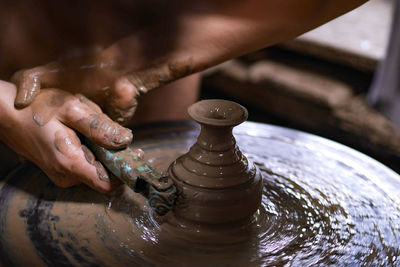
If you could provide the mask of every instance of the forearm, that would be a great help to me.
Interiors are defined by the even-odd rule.
[[[105,62],[112,61],[116,63],[116,75],[130,73],[134,75],[130,79],[138,89],[149,90],[190,74],[198,72],[227,60],[289,39],[318,26],[362,4],[365,1],[330,1],[308,0],[273,1],[255,1],[231,1],[226,4],[215,3],[205,6],[204,1],[201,5],[204,11],[197,11],[196,3],[191,11],[181,12],[178,18],[169,26],[167,20],[162,27],[155,25],[122,40],[113,45],[104,51],[102,56]]]
[[[172,1],[168,10],[157,10],[152,18],[144,16],[143,20],[153,22],[144,25],[140,30],[121,40],[100,52],[52,63],[16,73],[13,81],[19,85],[19,90],[14,104],[20,109],[31,103],[41,88],[61,88],[73,93],[82,93],[103,107],[108,114],[120,122],[126,121],[133,113],[137,105],[137,99],[140,94],[233,58],[289,39],[318,26],[362,4],[365,0],[250,0],[244,1],[208,0]],[[152,3],[151,9],[157,9],[157,5]]]

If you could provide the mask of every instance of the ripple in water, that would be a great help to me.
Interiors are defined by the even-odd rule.
[[[400,182],[395,177],[380,171],[379,166],[374,171],[374,162],[350,151],[342,152],[343,147],[337,148],[324,141],[313,143],[301,136],[285,140],[253,135],[254,136],[239,136],[238,143],[247,157],[257,165],[262,175],[264,186],[262,203],[251,224],[244,228],[229,232],[222,229],[214,233],[214,238],[219,239],[236,240],[230,244],[206,245],[194,238],[190,239],[184,237],[177,232],[171,231],[166,218],[161,218],[151,213],[143,200],[129,192],[113,206],[119,206],[114,212],[124,211],[128,231],[123,232],[124,236],[115,236],[116,241],[129,237],[129,241],[124,242],[124,246],[141,264],[176,266],[267,266],[400,266],[400,195],[396,186]],[[157,158],[153,163],[157,167]],[[257,145],[265,143],[269,146]],[[138,208],[145,205],[145,209]]]
[[[290,161],[266,159],[250,155],[249,158],[256,162],[263,178],[264,186],[262,205],[255,216],[254,220],[248,227],[228,234],[238,235],[241,242],[224,245],[204,245],[181,237],[177,234],[164,229],[165,221],[148,211],[144,212],[129,200],[119,202],[119,208],[130,214],[127,219],[132,227],[130,234],[133,242],[124,243],[131,255],[134,250],[136,255],[150,264],[171,264],[175,266],[200,266],[210,262],[219,266],[241,266],[245,265],[264,266],[276,265],[281,266],[347,266],[351,265],[380,266],[399,266],[400,262],[399,238],[400,220],[400,213],[393,200],[370,181],[352,172],[350,167],[347,174],[338,178],[335,168],[323,171],[323,177],[314,169],[301,168],[301,170],[288,165]],[[219,233],[214,233],[221,238],[233,238]],[[289,171],[296,169],[296,173]]]

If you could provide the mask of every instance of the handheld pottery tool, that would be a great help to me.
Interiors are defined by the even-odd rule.
[[[129,147],[122,150],[109,150],[94,143],[87,139],[86,142],[101,163],[114,175],[135,192],[141,194],[147,199],[150,206],[158,215],[164,215],[172,209],[175,203],[177,196],[177,190],[171,179],[166,175],[157,171],[146,162],[143,160],[143,151],[139,149],[133,149]]]

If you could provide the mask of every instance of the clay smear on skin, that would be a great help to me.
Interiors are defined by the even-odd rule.
[[[102,111],[98,105],[93,102],[83,95],[81,94],[76,94],[75,97],[77,97],[81,103],[85,104],[92,110],[97,113],[102,113]]]
[[[131,104],[121,108],[119,98],[111,99],[111,102],[107,104],[107,111],[110,115],[113,118],[121,124],[127,123],[134,113],[138,104],[136,99],[141,95],[146,93],[153,89],[158,88],[171,82],[194,73],[193,62],[193,58],[188,58],[190,59],[169,63],[165,63],[158,65],[149,67],[145,69],[132,72],[125,75],[124,79],[120,79],[118,86],[123,87],[128,87],[132,85],[135,91],[133,98],[130,103]]]
[[[94,59],[92,55],[86,55],[86,57],[84,52],[83,55],[75,55],[75,57],[57,62],[52,62],[46,65],[23,71],[18,72],[15,78],[16,82],[19,83],[21,88],[25,89],[24,95],[17,98],[17,105],[25,105],[37,95],[41,87],[62,87],[72,93],[76,92],[76,81],[80,76],[76,75],[85,75],[89,72],[99,71],[106,72],[106,70],[111,73],[112,69],[115,64],[115,60],[106,60],[108,61]],[[86,88],[93,88],[90,83]],[[79,86],[80,90],[82,90],[82,86]],[[86,91],[86,93],[90,93],[90,91]]]
[[[57,109],[61,107],[67,102],[78,98],[82,104],[84,104],[82,111],[91,114],[86,117],[78,119],[77,123],[81,125],[81,128],[87,130],[84,132],[89,133],[89,138],[92,138],[97,141],[106,141],[104,142],[111,145],[115,148],[121,147],[130,142],[132,135],[128,129],[121,128],[118,124],[110,120],[106,115],[101,113],[101,110],[98,106],[82,95],[78,95],[74,96],[66,92],[56,89],[45,89],[39,94],[31,105],[33,117],[33,119],[37,125],[42,126],[46,125],[57,113]]]
[[[86,128],[86,132],[89,133],[89,138],[100,141],[103,137],[105,142],[111,144],[113,148],[117,148],[126,144],[130,142],[132,138],[132,134],[130,130],[121,127],[121,126],[114,122],[105,115],[97,105],[82,95],[79,94],[75,96],[80,100],[81,104],[82,103],[89,108],[92,113],[87,117],[79,119],[75,122],[83,128]]]
[[[108,182],[110,182],[110,179],[106,171],[100,162],[99,162],[95,160],[95,156],[93,154],[86,146],[82,145],[82,150],[84,153],[85,158],[89,164],[93,165],[96,169],[97,174],[100,180]]]
[[[133,115],[137,107],[138,103],[137,99],[140,95],[140,91],[135,87],[127,77],[121,77],[115,82],[114,87],[115,92],[114,93],[107,104],[105,105],[105,109],[108,114],[119,123],[123,125],[128,122]],[[132,99],[128,99],[129,96]],[[133,92],[130,91],[132,88]]]
[[[47,124],[55,115],[57,109],[61,106],[67,101],[74,97],[70,94],[56,89],[45,89],[47,90],[42,90],[40,94],[36,97],[34,102],[31,104],[33,119],[39,126],[43,126]]]
[[[193,62],[192,58],[185,61],[166,64],[160,65],[162,66],[151,67],[145,70],[139,71],[134,72],[126,75],[127,79],[137,88],[140,93],[146,93],[150,90],[159,87],[175,80],[186,76],[193,73],[193,67],[192,69]]]
[[[130,142],[132,138],[132,134],[130,130],[121,127],[121,126],[107,118],[107,116],[103,114],[92,114],[87,117],[79,119],[75,122],[83,129],[89,134],[89,138],[96,142],[101,142],[105,147],[106,145],[111,146],[108,148],[116,148],[123,147]]]

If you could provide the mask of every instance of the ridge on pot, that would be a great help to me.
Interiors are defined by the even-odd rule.
[[[232,101],[211,99],[200,101],[189,107],[188,112],[191,117],[201,125],[201,131],[196,142],[190,149],[188,153],[181,156],[170,165],[169,170],[170,177],[176,185],[181,196],[179,203],[174,209],[173,213],[178,221],[184,221],[189,223],[213,226],[229,224],[237,226],[248,223],[261,204],[262,186],[262,179],[255,166],[241,152],[232,133],[233,127],[247,120],[248,112],[244,107]]]

